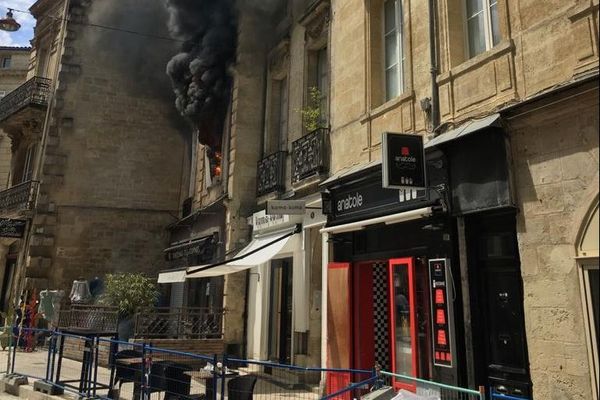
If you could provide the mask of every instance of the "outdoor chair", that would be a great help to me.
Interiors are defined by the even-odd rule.
[[[253,391],[258,377],[251,375],[246,375],[244,376],[240,376],[232,379],[227,383],[228,395],[228,400],[252,400],[253,396]]]
[[[114,386],[118,385],[119,392],[123,383],[131,382],[135,382],[136,376],[136,370],[139,369],[139,364],[127,365],[119,363],[119,359],[134,358],[142,358],[142,352],[135,350],[123,350],[116,353],[114,357],[114,361],[115,375],[113,387]]]
[[[163,363],[165,368],[166,386],[166,392],[164,400],[186,399],[190,399],[191,383],[191,376],[185,373],[193,369],[188,365],[178,363],[171,361],[167,361]]]

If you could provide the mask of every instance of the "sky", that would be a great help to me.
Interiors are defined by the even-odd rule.
[[[13,15],[16,21],[21,24],[21,29],[16,32],[12,32],[0,31],[0,46],[30,46],[29,42],[33,37],[33,28],[35,24],[34,18],[30,14],[14,11]],[[20,10],[27,11],[29,8],[36,0],[0,0],[0,14],[2,19],[5,16],[8,8],[12,8],[16,10]]]

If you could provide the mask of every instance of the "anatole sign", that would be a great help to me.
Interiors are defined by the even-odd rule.
[[[384,132],[382,139],[382,151],[383,187],[389,189],[426,189],[426,173],[423,137],[417,134],[405,134]]]

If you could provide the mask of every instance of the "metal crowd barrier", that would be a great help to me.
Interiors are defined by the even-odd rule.
[[[47,330],[21,328],[4,359],[0,358],[7,372],[26,376],[33,380],[34,389],[49,394],[58,394],[68,391],[83,397],[104,399],[225,400],[235,400],[292,398],[305,400],[330,399],[351,400],[365,397],[373,397],[373,391],[386,386],[405,387],[422,398],[439,400],[485,400],[485,393],[391,373],[386,371],[300,367],[286,364],[235,358],[226,354],[203,355],[155,347],[146,344],[125,342],[114,339],[82,336]]]

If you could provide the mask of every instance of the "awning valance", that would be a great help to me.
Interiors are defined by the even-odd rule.
[[[295,234],[302,230],[298,227],[294,227],[277,233],[256,237],[242,250],[233,258],[224,262],[207,265],[191,267],[179,270],[165,271],[159,274],[158,283],[174,283],[181,282],[190,279],[221,276],[246,270],[267,262],[277,255],[284,247],[290,238]]]

